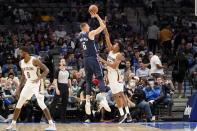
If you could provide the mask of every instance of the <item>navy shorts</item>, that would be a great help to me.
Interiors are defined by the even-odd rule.
[[[99,62],[98,62],[97,58],[91,57],[87,57],[89,58],[85,58],[84,61],[84,66],[86,74],[87,75],[91,75],[92,77],[94,73],[96,77],[100,77],[103,76],[102,69]]]

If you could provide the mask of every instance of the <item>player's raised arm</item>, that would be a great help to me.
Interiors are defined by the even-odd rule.
[[[34,67],[35,66],[38,66],[43,72],[42,73],[38,78],[37,80],[34,80],[34,82],[37,82],[42,79],[46,77],[49,72],[49,70],[46,66],[46,65],[43,64],[39,59],[35,59],[33,62]]]
[[[89,38],[92,40],[94,40],[95,36],[103,31],[106,27],[103,21],[98,14],[91,13],[91,17],[92,16],[96,18],[97,18],[97,19],[99,22],[100,26],[95,30],[90,31],[89,34]]]
[[[112,49],[112,43],[111,42],[109,33],[107,28],[104,29],[106,43],[107,44],[107,48],[109,49],[110,52]]]

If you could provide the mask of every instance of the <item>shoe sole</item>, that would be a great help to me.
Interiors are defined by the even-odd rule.
[[[132,120],[128,120],[125,122],[130,123],[132,122]]]
[[[5,131],[18,131],[15,129],[5,129]]]
[[[126,118],[125,116],[123,120],[119,122],[119,124],[123,123],[126,119]]]

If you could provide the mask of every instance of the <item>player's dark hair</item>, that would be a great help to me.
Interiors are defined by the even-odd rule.
[[[118,43],[120,53],[121,52],[123,52],[124,47],[122,43],[118,41],[114,42],[117,43]]]
[[[23,46],[19,49],[22,50],[24,52],[29,53],[29,49],[25,46]]]

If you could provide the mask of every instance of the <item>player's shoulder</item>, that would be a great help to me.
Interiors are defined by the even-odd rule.
[[[30,56],[32,57],[32,61],[33,65],[35,65],[36,66],[38,62],[39,64],[41,57],[39,56]]]
[[[24,59],[21,59],[19,62],[19,66],[22,66],[24,63]]]
[[[116,56],[116,58],[120,59],[121,60],[125,59],[124,58],[123,54],[120,52],[118,52]]]

